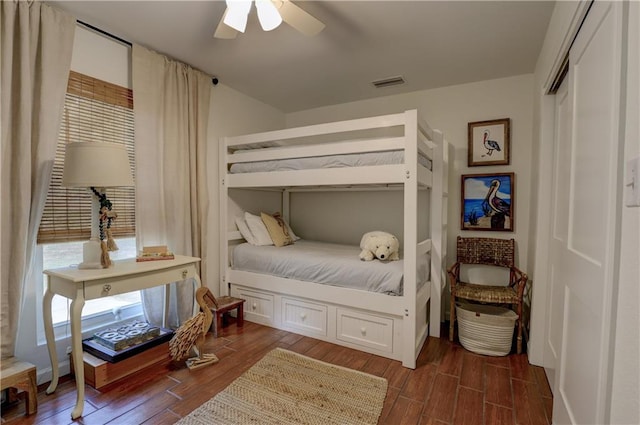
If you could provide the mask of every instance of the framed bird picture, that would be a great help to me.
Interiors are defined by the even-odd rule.
[[[468,123],[468,166],[507,165],[510,163],[510,118]]]
[[[514,231],[514,199],[515,195],[514,180],[514,173],[495,173],[491,174],[474,174],[461,176],[461,230]]]

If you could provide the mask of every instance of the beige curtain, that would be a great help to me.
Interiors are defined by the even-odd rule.
[[[1,124],[0,185],[1,257],[0,274],[1,280],[0,313],[1,335],[1,357],[14,355],[16,332],[22,304],[23,286],[33,282],[25,282],[34,253],[37,232],[48,188],[56,148],[58,131],[63,108],[72,52],[75,24],[73,17],[39,2],[3,0],[0,7],[0,105]]]
[[[206,247],[208,199],[206,176],[206,150],[211,78],[206,74],[135,44],[132,50],[132,78],[134,99],[136,151],[136,234],[138,247],[158,245],[166,245],[176,254],[189,255],[203,258],[200,273],[203,283],[207,284],[206,261]],[[176,327],[192,315],[194,290],[192,282],[172,284],[171,305],[169,326]],[[156,324],[161,324],[163,301],[163,292],[161,287],[143,291],[143,304],[147,321]]]

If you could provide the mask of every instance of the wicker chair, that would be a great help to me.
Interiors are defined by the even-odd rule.
[[[523,322],[522,318],[523,308],[523,297],[525,286],[527,282],[527,275],[514,266],[515,248],[515,239],[475,238],[469,238],[457,237],[457,261],[448,271],[451,289],[451,302],[449,340],[453,341],[456,316],[456,299],[460,298],[484,303],[499,304],[511,304],[518,315],[517,324],[517,354],[522,353],[522,344]],[[486,285],[463,282],[460,279],[461,264],[486,265],[508,268],[510,272],[508,285]]]

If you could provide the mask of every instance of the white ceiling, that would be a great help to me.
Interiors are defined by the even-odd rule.
[[[214,39],[212,35],[226,7],[224,1],[56,1],[51,3],[70,12],[80,20],[127,40],[140,44],[198,68],[220,79],[224,84],[286,112],[290,112],[375,97],[523,74],[533,72],[553,7],[553,2],[538,1],[293,1],[327,25],[318,36],[306,37],[284,23],[274,31],[262,32],[253,9],[245,33],[232,40]],[[371,81],[401,74],[407,82],[403,85],[376,89]]]

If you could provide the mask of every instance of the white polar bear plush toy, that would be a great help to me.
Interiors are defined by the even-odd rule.
[[[360,247],[362,250],[359,256],[362,261],[370,261],[376,258],[383,261],[392,261],[399,260],[398,249],[399,251],[399,241],[395,236],[389,233],[381,231],[374,231],[364,234],[361,240]]]

